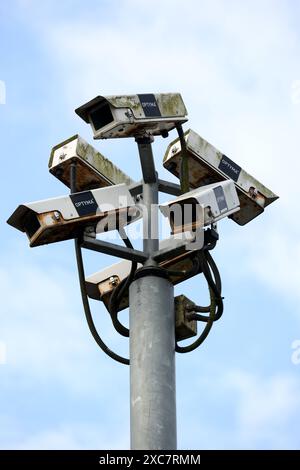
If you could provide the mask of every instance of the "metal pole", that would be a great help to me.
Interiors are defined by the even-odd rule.
[[[165,272],[158,267],[152,256],[158,248],[158,214],[157,210],[158,196],[158,183],[156,178],[156,182],[143,183],[143,201],[145,206],[144,223],[144,251],[149,255],[143,269],[139,271],[129,289],[130,309],[130,384],[131,448],[149,450],[171,450],[177,448],[176,423],[175,357],[174,293],[172,284],[166,277]],[[151,149],[150,142],[147,151],[148,156]]]
[[[144,205],[143,220],[143,248],[144,252],[148,255],[148,259],[144,265],[153,265],[157,264],[152,260],[152,254],[159,249],[158,226],[158,182],[153,183],[143,183],[143,201]]]

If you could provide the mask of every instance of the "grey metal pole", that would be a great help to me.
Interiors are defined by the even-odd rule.
[[[174,307],[173,286],[168,280],[154,275],[149,275],[134,281],[130,287],[130,388],[131,402],[130,406],[131,430],[131,446],[133,450],[139,449],[148,450],[173,450],[177,448],[176,423],[175,357],[174,322]]]
[[[143,222],[143,248],[144,252],[148,255],[148,259],[144,265],[153,265],[157,264],[152,260],[152,254],[159,249],[158,226],[158,182],[153,183],[143,183],[143,201],[144,205]]]
[[[152,259],[152,255],[158,248],[158,214],[157,210],[158,196],[158,179],[154,182],[143,184],[143,200],[146,210],[144,216],[144,250],[148,255],[148,260],[144,266],[130,286],[129,294],[130,306],[130,393],[131,449],[158,450],[171,450],[177,448],[176,414],[175,363],[174,289],[172,284],[166,277],[164,271],[157,267],[156,262]],[[150,143],[147,152],[148,157],[151,149]]]

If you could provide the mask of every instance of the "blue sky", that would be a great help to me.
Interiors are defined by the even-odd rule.
[[[116,1],[54,1],[17,0],[0,2],[0,43],[1,201],[0,287],[1,297],[0,338],[0,448],[72,448],[129,448],[129,369],[113,362],[101,353],[88,332],[81,305],[72,243],[68,242],[31,249],[25,237],[4,223],[19,203],[65,194],[68,190],[48,173],[47,165],[51,147],[78,132],[137,181],[140,177],[135,145],[131,140],[94,142],[89,128],[73,113],[76,107],[97,95],[176,91],[181,92],[189,112],[189,121],[184,127],[193,129],[281,196],[262,216],[243,228],[226,219],[219,223],[220,241],[214,253],[223,278],[226,311],[203,346],[194,353],[177,357],[178,448],[251,448],[255,449],[300,448],[300,356],[292,346],[300,337],[299,285],[300,275],[299,207],[300,63],[299,3],[292,1],[216,1],[188,0],[183,4],[177,0],[151,1],[124,0]],[[109,344],[126,355],[127,341],[118,338],[112,329],[102,304],[92,302],[95,320]],[[202,279],[197,277],[177,287],[175,291],[200,302],[205,292]],[[161,162],[167,143],[176,136],[173,132],[168,140],[156,139],[154,153],[160,176],[175,181],[162,167]],[[88,275],[114,261],[107,256],[85,253]]]

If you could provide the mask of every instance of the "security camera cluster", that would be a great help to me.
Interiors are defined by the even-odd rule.
[[[179,93],[110,96],[98,96],[76,110],[77,115],[90,125],[95,139],[109,139],[133,137],[137,143],[149,145],[155,136],[167,137],[173,129],[181,129],[182,134],[168,145],[163,161],[163,166],[183,182],[183,161],[185,157],[189,190],[182,194],[179,186],[164,181],[165,192],[178,196],[170,201],[159,206],[161,213],[169,220],[171,236],[160,244],[159,250],[153,258],[158,266],[168,271],[174,285],[202,271],[197,255],[201,250],[214,248],[218,237],[215,223],[227,216],[240,225],[246,224],[263,212],[265,208],[279,197],[247,173],[238,165],[192,130],[183,133],[181,126],[187,121],[187,110]],[[27,235],[31,247],[71,239],[96,238],[96,234],[110,230],[119,230],[142,217],[144,208],[142,193],[143,183],[147,182],[145,175],[152,169],[152,180],[156,178],[153,163],[144,161],[143,174],[145,180],[138,184],[77,134],[52,148],[48,171],[68,187],[72,188],[72,166],[76,165],[76,191],[69,195],[20,205],[8,219],[8,223]],[[112,292],[129,277],[134,256],[133,252],[132,256],[123,261],[87,278],[85,288],[90,298],[102,300],[109,311]],[[118,310],[128,307],[128,287],[119,300]],[[195,250],[191,245],[191,240],[195,235],[200,242]],[[141,268],[143,263],[139,262],[135,269]]]
[[[82,193],[77,202],[75,197],[67,196],[20,205],[8,220],[9,224],[27,234],[32,246],[73,238],[87,225],[95,225],[98,219],[108,218],[111,212],[127,211],[134,206],[134,200],[127,189],[134,181],[77,134],[67,140],[55,146],[52,150],[49,162],[49,171],[70,188],[70,163],[77,161],[77,190]],[[264,211],[265,206],[279,198],[240,167],[193,131],[189,130],[185,133],[186,147],[189,158],[189,182],[191,188],[197,188],[167,203],[160,206],[161,213],[169,218],[173,234],[175,230],[186,231],[188,226],[192,228],[207,225],[229,216],[242,226]],[[95,139],[153,136],[158,135],[165,137],[179,123],[187,122],[187,112],[180,93],[146,94],[123,96],[97,97],[77,109],[76,113],[92,127]],[[179,178],[182,153],[180,141],[176,139],[169,145],[163,160],[164,167]],[[188,213],[192,205],[199,205],[198,216],[194,221],[193,214]],[[186,206],[186,224],[180,223],[182,206]],[[126,208],[119,206],[119,200],[124,198],[127,202]],[[111,210],[102,210],[111,200]],[[137,220],[133,215],[131,221]],[[111,230],[116,228],[113,224]]]

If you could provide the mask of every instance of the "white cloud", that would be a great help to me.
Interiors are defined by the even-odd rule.
[[[205,119],[213,117],[216,122],[224,103],[223,111],[229,119],[239,101],[245,115],[249,109],[259,111],[257,106],[277,101],[286,92],[287,103],[291,79],[297,79],[295,75],[286,82],[287,76],[300,70],[296,60],[297,38],[290,26],[288,8],[281,2],[275,1],[251,2],[251,6],[237,1],[205,1],[191,0],[187,2],[183,13],[180,1],[153,2],[149,3],[127,0],[112,4],[108,15],[104,6],[100,4],[84,12],[81,17],[72,15],[57,15],[45,1],[46,6],[38,7],[34,1],[32,11],[38,8],[40,19],[38,24],[32,23],[44,41],[61,75],[64,90],[74,103],[100,92],[107,93],[134,92],[145,90],[180,90],[189,104],[189,110],[200,116],[205,111]]]
[[[7,360],[7,352],[6,343],[2,341],[0,341],[0,365],[2,365],[6,364]]]
[[[0,293],[2,302],[1,335],[6,344],[9,351],[7,370],[12,374],[18,374],[20,382],[26,383],[30,380],[46,383],[54,380],[76,394],[89,394],[98,388],[99,374],[93,372],[96,366],[98,371],[115,380],[121,380],[125,372],[120,372],[121,366],[112,367],[111,362],[98,347],[91,336],[86,323],[79,293],[77,275],[76,271],[71,272],[53,265],[46,256],[44,261],[42,256],[38,264],[28,256],[19,252],[17,245],[7,260],[3,260],[0,270]],[[97,303],[96,309],[101,312],[101,321],[95,318],[96,324],[102,326],[102,332],[107,342],[117,349],[120,345],[102,305]],[[43,263],[47,264],[47,270],[45,270]],[[101,392],[106,393],[105,386]]]
[[[6,344],[9,351],[5,368],[0,368],[1,379],[0,406],[0,447],[19,449],[71,449],[128,447],[127,437],[129,430],[128,416],[129,406],[129,398],[128,367],[114,362],[101,351],[94,341],[87,327],[79,295],[77,272],[58,267],[48,257],[47,253],[36,256],[25,254],[17,244],[11,243],[9,254],[3,256],[0,271],[1,321],[1,342]],[[98,303],[92,307],[96,310],[95,321],[108,345],[117,350],[123,346],[113,329],[102,305]],[[40,417],[42,395],[47,394],[47,409],[55,404],[55,410],[51,416],[47,411]],[[69,406],[75,406],[72,422],[67,411]],[[87,413],[90,425],[85,423],[82,413],[83,408]],[[15,405],[12,398],[17,390],[20,397]],[[55,397],[58,392],[62,394],[61,402]],[[73,404],[65,403],[66,397]]]
[[[293,80],[293,81],[291,85],[291,99],[293,104],[298,105],[300,104],[300,81],[299,79],[297,80]]]
[[[102,422],[96,423],[81,421],[71,420],[67,423],[58,423],[57,426],[46,428],[44,423],[41,425],[39,430],[31,431],[25,433],[18,421],[4,416],[0,416],[0,422],[5,427],[5,431],[1,437],[0,444],[0,448],[24,450],[77,450],[100,449],[128,449],[129,445],[129,434],[127,429],[124,429],[122,425],[117,427],[112,431],[111,427],[107,422],[105,427]],[[2,434],[2,428],[0,434]]]
[[[260,239],[255,245],[252,241],[251,252],[251,258],[249,262],[250,267],[254,275],[255,274],[266,284],[271,285],[274,290],[281,292],[294,303],[295,297],[299,299],[300,265],[300,240],[294,238],[291,232],[291,240],[289,240],[285,233],[269,231],[265,233],[264,239]],[[300,316],[300,311],[297,306],[293,309],[296,314]]]
[[[4,81],[2,80],[0,80],[0,104],[6,104],[6,86]]]
[[[253,227],[237,227],[233,233],[229,229],[220,240],[216,256],[224,279],[230,279],[231,285],[247,285],[250,290],[251,280],[255,283],[260,282],[262,287],[271,290],[274,299],[284,299],[291,312],[300,320],[299,296],[300,272],[300,242],[297,224],[289,226],[285,220],[285,215],[279,212],[282,218],[281,220],[276,217],[276,210],[274,206],[274,217],[268,217],[266,225],[262,219],[259,223],[253,222]],[[227,260],[230,253],[230,262]],[[261,293],[256,291],[258,297]]]
[[[242,446],[249,448],[263,447],[275,449],[286,448],[299,448],[299,436],[294,434],[295,428],[295,423],[299,421],[300,413],[300,403],[299,390],[300,382],[297,376],[285,375],[278,375],[267,378],[258,377],[244,372],[235,372],[230,375],[228,379],[228,385],[236,392],[237,398],[237,432]]]
[[[18,443],[16,447],[22,450],[28,450],[32,449],[37,450],[68,450],[105,449],[128,449],[129,445],[128,430],[120,429],[116,429],[114,433],[114,438],[112,441],[110,433],[106,433],[105,429],[90,423],[75,423],[77,422],[64,425],[59,425],[56,429],[44,430],[25,438]]]
[[[187,398],[189,405],[188,411],[181,413],[180,428],[180,436],[186,448],[223,449],[299,449],[299,437],[298,424],[300,417],[299,376],[288,373],[280,373],[262,376],[253,372],[242,370],[228,369],[220,374],[219,370],[213,367],[201,378],[195,379],[190,386],[194,389]],[[204,399],[196,401],[194,395]],[[188,405],[183,403],[183,407]]]
[[[291,360],[293,364],[297,366],[300,365],[300,339],[297,339],[293,341],[291,347],[293,351],[291,355]]]

